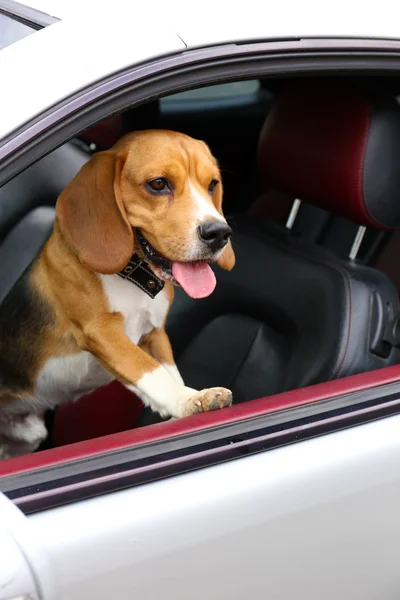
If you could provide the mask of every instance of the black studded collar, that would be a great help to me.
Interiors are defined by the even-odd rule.
[[[133,283],[153,299],[164,288],[165,282],[161,279],[157,277],[151,269],[150,265],[136,254],[134,254],[124,269],[117,273],[121,277],[128,280]]]

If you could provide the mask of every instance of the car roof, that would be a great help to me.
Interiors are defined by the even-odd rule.
[[[226,0],[204,0],[195,4],[180,0],[147,0],[141,3],[130,0],[113,0],[109,3],[87,0],[24,0],[24,2],[61,20],[1,50],[2,93],[0,97],[0,111],[8,117],[0,120],[0,139],[52,106],[91,84],[114,73],[153,58],[201,46],[249,41],[283,39],[295,39],[307,37],[362,37],[394,38],[400,34],[395,13],[400,9],[385,10],[386,0],[382,0],[375,11],[357,0],[339,0],[328,5],[320,0],[282,0],[273,4],[254,0],[234,4]]]
[[[136,25],[134,33],[129,16],[123,19],[117,14],[106,15],[100,11],[91,20],[66,18],[28,36],[3,49],[0,53],[2,84],[3,92],[0,96],[0,114],[8,116],[0,120],[0,139],[8,135],[23,124],[64,99],[108,76],[156,57],[184,50],[185,45],[176,33],[167,27],[154,25],[150,31]]]
[[[400,39],[398,23],[400,8],[391,0],[382,0],[378,3],[367,3],[363,0],[339,0],[329,3],[318,0],[281,0],[273,2],[263,2],[259,0],[250,0],[234,3],[229,0],[203,0],[197,3],[191,3],[186,0],[151,0],[139,3],[128,0],[113,0],[109,3],[96,0],[53,0],[21,0],[25,4],[56,17],[73,23],[83,19],[88,25],[101,14],[106,15],[116,14],[123,18],[131,19],[133,36],[137,21],[142,20],[150,26],[164,21],[166,26],[178,33],[187,46],[199,46],[224,43],[231,41],[269,39],[284,39],[300,37],[348,37]]]

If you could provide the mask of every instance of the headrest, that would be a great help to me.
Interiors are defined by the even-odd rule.
[[[115,144],[124,133],[123,124],[123,120],[121,115],[114,115],[107,118],[83,132],[79,137],[89,144],[94,143],[97,147],[98,150],[107,150]]]
[[[359,224],[385,229],[400,226],[400,110],[393,95],[386,93],[370,93],[347,82],[335,80],[308,79],[291,83],[282,93],[273,107],[261,131],[259,143],[259,169],[271,186],[294,197],[346,217]]]

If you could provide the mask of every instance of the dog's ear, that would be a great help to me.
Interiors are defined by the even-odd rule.
[[[85,164],[59,197],[56,206],[56,216],[63,234],[68,244],[77,255],[81,262],[91,270],[101,273],[108,274],[117,272],[124,268],[133,254],[134,242],[132,229],[128,221],[121,197],[120,186],[121,173],[125,162],[125,156],[108,151],[96,154]]]
[[[217,264],[222,268],[229,271],[234,267],[235,263],[235,255],[232,246],[231,240],[229,240],[219,259],[217,260]]]

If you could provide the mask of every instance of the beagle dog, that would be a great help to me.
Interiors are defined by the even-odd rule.
[[[225,270],[233,269],[235,258],[230,239],[231,231],[222,213],[222,186],[219,168],[207,145],[184,134],[162,130],[150,130],[127,134],[110,150],[96,154],[86,163],[58,198],[54,228],[42,251],[14,286],[0,306],[0,459],[35,451],[48,434],[41,415],[61,403],[73,401],[116,378],[141,398],[144,404],[164,417],[178,417],[225,407],[233,403],[230,390],[218,387],[198,391],[185,385],[174,362],[173,354],[164,326],[174,295],[174,285],[180,285],[191,298],[204,298],[213,292],[217,281],[209,263],[216,263]]]

